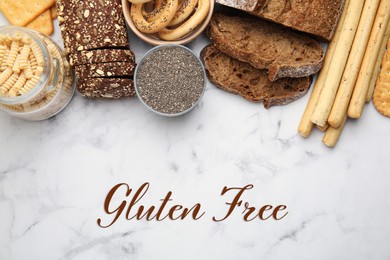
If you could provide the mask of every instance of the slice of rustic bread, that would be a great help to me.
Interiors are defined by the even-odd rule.
[[[219,50],[235,58],[244,62],[248,62],[256,68],[268,70],[269,78],[272,81],[285,77],[302,78],[317,73],[321,68],[323,64],[324,52],[319,42],[306,35],[302,35],[291,30],[254,17],[247,17],[229,16],[219,13],[215,13],[212,18],[209,27],[208,34],[211,39]]]
[[[228,6],[234,8],[245,11],[255,11],[263,8],[267,5],[269,0],[216,0],[216,2],[222,5]]]
[[[333,36],[340,17],[345,4],[345,0],[308,0],[304,1],[300,0],[292,0],[288,1],[284,0],[216,0],[217,3],[234,8],[249,12],[252,14],[300,31],[308,33],[316,36],[327,41],[331,40]]]
[[[259,8],[251,14],[279,23],[297,30],[309,33],[317,36],[328,41],[332,39],[338,22],[345,4],[345,0],[309,0],[305,1],[299,0],[269,0],[267,4],[261,8]]]
[[[207,45],[201,52],[200,56],[205,66],[207,75],[210,81],[217,86],[229,92],[240,95],[246,99],[255,102],[262,102],[266,108],[277,105],[284,105],[289,103],[298,99],[306,94],[311,84],[311,77],[297,78],[284,78],[273,82],[269,81],[265,70],[257,69],[247,63],[235,59],[221,52],[213,45]]]

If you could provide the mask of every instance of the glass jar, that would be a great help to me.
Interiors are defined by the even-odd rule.
[[[75,89],[75,75],[66,58],[64,53],[59,46],[48,37],[38,32],[25,28],[13,26],[0,26],[0,48],[2,48],[4,54],[0,64],[0,109],[6,113],[26,120],[35,121],[47,119],[57,114],[66,107],[74,95]],[[33,78],[27,70],[32,68],[36,71]],[[24,45],[28,45],[24,54],[28,57],[27,62],[23,58]],[[11,53],[17,49],[19,50],[15,58]]]

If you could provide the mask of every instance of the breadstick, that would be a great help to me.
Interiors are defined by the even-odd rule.
[[[324,82],[328,74],[332,59],[341,34],[346,16],[350,7],[350,0],[347,0],[345,4],[344,10],[340,19],[337,27],[336,32],[331,42],[328,47],[325,58],[323,67],[320,72],[317,79],[313,89],[309,100],[305,110],[298,128],[298,131],[302,137],[307,137],[310,135],[314,125],[311,121],[311,117],[315,108],[323,87],[324,86]]]
[[[338,128],[342,123],[347,111],[348,107],[354,88],[364,56],[364,52],[362,50],[366,49],[379,5],[381,1],[379,0],[373,0],[369,1],[366,1],[352,47],[342,79],[330,114],[328,120],[329,124],[334,128]]]
[[[363,9],[364,1],[351,1],[347,13],[342,31],[334,54],[332,60],[332,64],[329,69],[328,76],[325,80],[323,89],[322,90],[316,107],[310,120],[317,125],[324,126],[326,123],[332,107],[337,91],[351,48],[361,15]]]
[[[390,31],[390,22],[387,27],[387,28],[384,39],[383,38],[382,44],[380,48],[380,52],[377,59],[374,70],[373,75],[371,79],[368,91],[366,97],[366,103],[369,103],[372,99],[376,83],[376,81],[379,75],[381,70],[381,66],[384,55],[386,51],[386,47],[388,39],[389,39]]]
[[[348,116],[352,118],[360,118],[363,110],[368,89],[369,85],[373,72],[376,60],[380,51],[381,44],[383,40],[389,21],[390,17],[390,0],[382,0],[378,10],[373,29],[369,40],[369,44],[367,49],[365,53],[365,56],[353,95],[352,94],[351,102],[348,109]]]
[[[317,125],[317,127],[321,132],[325,132],[330,126],[328,123],[323,127]]]
[[[345,125],[347,120],[347,116],[345,116],[339,128],[337,128],[329,127],[326,132],[322,140],[325,145],[332,148],[336,145],[340,136]]]

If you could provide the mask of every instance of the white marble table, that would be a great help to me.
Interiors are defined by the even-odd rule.
[[[87,100],[76,94],[70,105],[55,118],[41,122],[25,122],[0,113],[0,259],[250,259],[390,259],[390,120],[379,115],[370,103],[360,121],[349,121],[336,149],[329,149],[321,143],[322,134],[316,130],[307,141],[297,134],[297,127],[309,95],[287,106],[264,109],[261,104],[252,104],[239,97],[226,93],[209,84],[203,100],[193,112],[181,118],[171,119],[156,116],[143,107],[136,98],[118,101]],[[159,205],[169,191],[173,192],[169,205],[180,204],[189,207],[200,202],[204,216],[196,221],[190,218],[182,220],[147,221],[127,220],[123,214],[111,227],[103,229],[96,224],[99,217],[107,225],[113,218],[103,211],[104,201],[109,190],[118,183],[126,183],[135,190],[147,181],[151,184],[149,190],[140,203],[146,206]],[[211,217],[224,215],[228,207],[225,203],[232,199],[233,194],[220,196],[223,187],[242,187],[251,183],[255,187],[243,194],[242,199],[258,209],[265,204],[286,205],[288,213],[281,221],[270,220],[245,222],[242,217],[243,204],[224,222],[214,222]],[[132,34],[131,43],[138,60],[151,47],[139,41]],[[198,54],[208,40],[200,38],[188,46]],[[113,200],[112,209],[126,198],[122,189]],[[57,26],[54,40],[61,42]],[[4,18],[0,16],[0,25],[6,24]]]

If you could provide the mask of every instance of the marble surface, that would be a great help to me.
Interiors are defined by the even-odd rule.
[[[117,101],[86,100],[77,94],[68,107],[54,118],[41,122],[25,122],[0,113],[0,259],[254,259],[390,259],[390,148],[390,120],[379,115],[371,103],[366,109],[362,118],[357,121],[349,121],[336,148],[331,150],[321,143],[322,133],[315,131],[307,141],[298,135],[297,127],[309,95],[285,107],[275,107],[267,110],[260,104],[252,104],[237,96],[226,93],[209,84],[199,107],[186,116],[174,119],[164,118],[151,114],[136,98]],[[150,189],[142,200],[143,205],[159,205],[169,190],[173,192],[171,204],[181,204],[189,207],[200,202],[205,215],[199,220],[188,219],[173,221],[126,220],[123,214],[111,227],[104,229],[97,226],[97,219],[101,218],[107,223],[113,218],[104,212],[104,201],[109,190],[118,183],[126,183],[135,190],[145,182],[150,182]],[[232,196],[220,196],[223,187],[241,187],[251,183],[255,187],[243,195],[242,199],[259,209],[264,204],[287,205],[288,215],[280,221],[273,220],[244,222],[241,206],[224,222],[214,222],[211,217],[223,215]],[[131,35],[131,43],[138,60],[151,46],[144,44]],[[207,41],[202,37],[188,46],[198,54]],[[57,25],[54,40],[61,42]],[[117,205],[126,197],[118,195],[115,199]],[[0,16],[0,26],[7,23]]]

